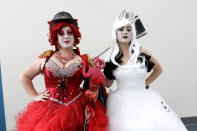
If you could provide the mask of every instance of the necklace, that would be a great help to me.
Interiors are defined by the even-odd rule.
[[[74,58],[76,56],[73,52],[70,56],[66,56],[66,57],[60,55],[60,52],[57,52],[55,55],[55,57],[61,61],[61,62],[65,64],[66,62]]]

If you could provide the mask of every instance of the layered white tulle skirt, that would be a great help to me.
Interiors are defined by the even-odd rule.
[[[146,90],[139,90],[131,91],[127,92],[119,90],[110,94],[109,95],[107,103],[107,114],[109,118],[110,124],[109,123],[110,131],[187,131],[187,130],[184,125],[180,119],[165,102],[161,96],[156,92],[150,89]]]

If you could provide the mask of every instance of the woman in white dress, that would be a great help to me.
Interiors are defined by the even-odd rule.
[[[104,70],[104,73],[106,77],[106,83],[107,87],[111,86],[115,79],[117,83],[117,91],[110,93],[107,102],[107,113],[110,122],[109,125],[111,131],[185,131],[187,130],[180,119],[165,102],[159,94],[147,87],[161,74],[162,70],[161,66],[155,58],[144,48],[140,47],[136,39],[136,29],[135,25],[136,19],[133,13],[123,10],[119,17],[115,21],[113,25],[112,34],[113,41],[111,51],[108,53],[106,61],[106,66]]]

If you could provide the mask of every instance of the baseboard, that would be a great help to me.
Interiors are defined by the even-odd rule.
[[[194,117],[185,117],[181,118],[181,119],[185,125],[190,125],[197,124],[197,116],[192,116]]]

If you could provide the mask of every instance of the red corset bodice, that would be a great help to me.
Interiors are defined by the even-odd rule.
[[[85,114],[86,104],[88,108],[92,105],[86,97],[85,92],[86,88],[82,89],[81,90],[80,86],[84,78],[82,74],[82,68],[80,63],[73,63],[69,64],[66,68],[62,69],[59,65],[49,58],[55,53],[48,52],[44,53],[42,58],[47,58],[46,61],[43,74],[44,76],[46,88],[50,93],[49,99],[43,102],[41,101],[34,101],[30,103],[26,109],[19,113],[16,124],[16,129],[20,131],[33,131],[31,130],[42,131],[83,131],[85,126],[87,131],[107,131],[108,123],[107,117],[105,114],[105,108],[100,101],[95,102],[95,109],[91,108],[91,113],[89,123],[84,126],[85,120]],[[86,64],[86,72],[89,68],[90,58],[85,54],[80,56]]]
[[[55,101],[60,103],[69,104],[76,100],[79,96],[80,97],[83,91],[84,90],[80,88],[80,85],[83,80],[82,72],[82,68],[80,63],[72,63],[63,69],[56,63],[52,60],[51,59],[46,63],[45,67],[44,74],[46,88],[50,91],[50,100]]]

